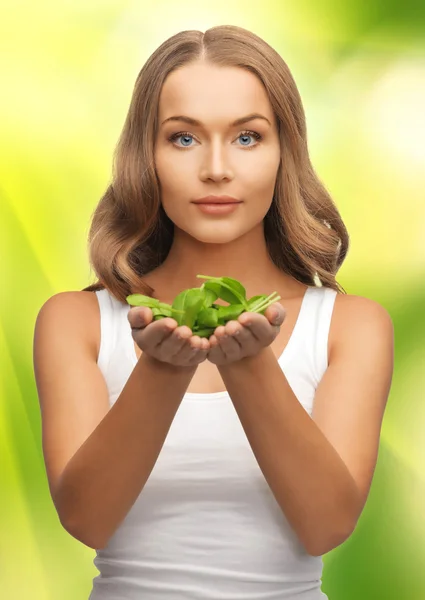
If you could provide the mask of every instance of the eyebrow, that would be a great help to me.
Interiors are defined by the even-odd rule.
[[[188,123],[190,125],[203,127],[203,125],[200,121],[190,117],[182,115],[174,116],[165,119],[161,124],[161,126],[170,121],[180,121]],[[229,126],[234,127],[256,119],[261,119],[266,121],[270,125],[271,125],[270,121],[262,115],[258,113],[253,113],[246,116],[237,119]]]

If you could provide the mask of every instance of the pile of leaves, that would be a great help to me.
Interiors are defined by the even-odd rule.
[[[170,317],[176,320],[179,326],[186,325],[191,329],[194,335],[209,338],[217,327],[225,324],[231,320],[237,320],[240,314],[244,312],[251,312],[263,314],[268,307],[281,298],[275,291],[268,296],[259,294],[247,300],[245,287],[237,280],[227,277],[214,277],[203,275],[197,275],[197,278],[206,280],[200,287],[187,289],[178,294],[171,305],[141,294],[132,294],[126,297],[126,302],[132,306],[145,306],[152,310],[154,320]],[[228,302],[228,306],[224,306],[214,303],[218,298]]]

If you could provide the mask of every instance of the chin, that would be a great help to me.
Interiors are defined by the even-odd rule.
[[[232,231],[227,231],[217,223],[210,231],[198,232],[187,232],[189,235],[198,241],[203,243],[214,244],[223,244],[231,242],[235,240],[240,237],[242,233],[234,230]]]

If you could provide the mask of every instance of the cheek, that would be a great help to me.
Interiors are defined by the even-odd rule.
[[[155,166],[158,178],[163,192],[171,191],[175,194],[177,190],[182,190],[182,185],[184,181],[187,181],[186,173],[181,164],[167,152],[157,152],[155,159]]]
[[[259,181],[263,184],[268,181],[276,177],[280,162],[280,150],[279,146],[272,146],[274,147],[261,148],[257,150],[245,151],[249,156],[243,160],[238,162],[236,167],[238,174],[251,181]]]
[[[272,194],[275,186],[278,168],[278,164],[275,165],[261,160],[261,163],[257,163],[251,169],[239,174],[242,183],[242,187],[246,192],[247,198],[252,197],[267,197]]]

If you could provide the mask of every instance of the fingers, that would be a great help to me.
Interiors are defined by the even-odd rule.
[[[175,330],[172,335],[161,344],[161,354],[166,361],[183,366],[193,366],[205,361],[209,350],[209,344],[208,340],[192,334],[191,330],[186,327],[182,327]]]
[[[265,315],[247,312],[242,314],[238,319],[239,323],[249,330],[257,341],[267,345],[271,343],[279,333],[281,324],[284,320],[286,314],[283,308],[281,306],[278,316],[273,319],[268,311],[272,311],[276,309],[276,305],[273,305],[266,310]],[[271,319],[273,323],[270,322]]]
[[[239,322],[231,319],[224,327],[222,326],[218,327],[215,332],[218,343],[225,356],[232,361],[254,353],[258,345],[258,341],[253,334],[251,330],[248,326],[244,326]]]
[[[183,343],[175,350],[171,356],[179,355],[179,359],[184,362],[191,361],[194,359],[199,359],[202,354],[205,353],[205,345],[201,343],[201,338],[198,336],[194,336],[190,335],[183,337]]]
[[[128,317],[134,339],[143,352],[151,355],[161,361],[181,366],[195,366],[206,359],[210,348],[209,340],[193,334],[192,330],[187,326],[178,326],[177,320],[167,317],[154,321],[152,310],[147,307],[134,307],[129,310]]]
[[[266,317],[272,325],[280,327],[284,321],[286,316],[286,310],[277,302],[269,306],[265,312]]]
[[[129,310],[127,319],[130,323],[132,330],[142,329],[148,327],[146,326],[152,323],[155,327],[155,329],[164,329],[166,332],[171,331],[177,326],[177,322],[173,319],[168,317],[154,321],[153,318],[153,314],[151,309],[147,307],[134,307]]]
[[[190,364],[195,365],[199,364],[204,361],[205,361],[210,351],[210,344],[208,338],[201,338],[198,336],[194,336],[192,339],[193,342],[192,347],[192,359]],[[196,351],[193,351],[193,346],[196,345]],[[199,345],[197,344],[199,339]]]
[[[129,310],[127,317],[130,323],[132,329],[136,329],[144,327],[148,325],[153,319],[153,314],[151,309],[147,307],[134,307]]]
[[[149,323],[149,319],[140,318],[140,316],[135,315],[129,319],[132,328],[132,335],[136,342],[143,351],[148,353],[170,337],[177,327],[177,322],[170,318],[165,318]]]
[[[226,335],[218,337],[218,341],[220,348],[225,356],[228,360],[233,361],[237,360],[243,357],[243,349],[241,345],[237,340],[237,336]]]
[[[162,340],[161,347],[161,354],[165,360],[169,360],[177,355],[182,356],[187,353],[188,340],[190,339],[192,334],[190,329],[186,326],[182,326],[174,329],[171,334]]]

